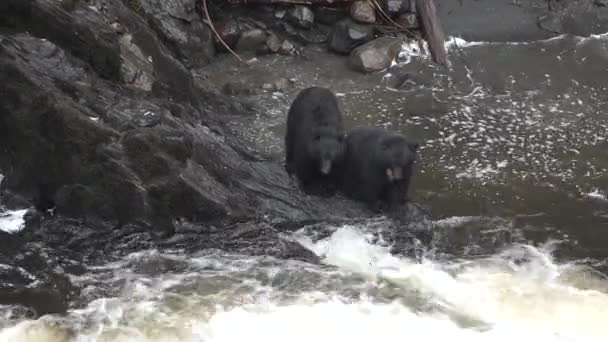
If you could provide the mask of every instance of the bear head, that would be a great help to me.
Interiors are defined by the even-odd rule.
[[[314,128],[312,134],[312,139],[309,146],[308,145],[310,155],[317,163],[318,171],[327,176],[331,172],[335,165],[341,161],[345,154],[345,149],[344,134],[333,127],[324,126]]]
[[[388,181],[391,182],[402,180],[404,177],[405,170],[410,167],[416,159],[419,144],[413,141],[409,141],[403,136],[399,134],[390,134],[380,138],[376,158],[379,167],[381,167],[386,176]]]

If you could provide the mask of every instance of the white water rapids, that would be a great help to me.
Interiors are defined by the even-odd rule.
[[[312,265],[298,262],[212,253],[190,256],[177,253],[141,252],[130,256],[121,262],[101,267],[112,274],[111,282],[122,278],[125,284],[118,296],[94,300],[85,309],[71,311],[65,318],[45,317],[35,321],[26,320],[4,325],[0,333],[0,341],[38,342],[49,341],[189,341],[223,342],[242,341],[376,341],[422,339],[433,341],[608,341],[608,280],[577,266],[553,263],[548,249],[525,246],[513,246],[496,255],[478,260],[447,262],[424,261],[420,263],[390,254],[385,246],[372,244],[363,227],[342,226],[327,238],[315,242],[301,233],[295,237],[323,258],[325,263],[336,267]],[[152,275],[138,274],[133,266],[151,260],[170,260],[189,264],[189,272]]]

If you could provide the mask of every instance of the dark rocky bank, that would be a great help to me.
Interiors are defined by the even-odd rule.
[[[80,290],[70,282],[68,274],[82,275],[90,265],[143,249],[172,247],[192,250],[209,248],[318,262],[313,254],[297,244],[282,238],[282,234],[310,224],[352,222],[372,216],[363,205],[340,197],[324,198],[304,195],[284,172],[282,161],[269,159],[227,127],[226,122],[243,120],[256,110],[232,97],[215,93],[204,78],[196,77],[196,69],[213,63],[214,58],[230,58],[208,28],[198,0],[55,1],[51,0],[5,0],[0,3],[0,105],[0,171],[5,177],[0,186],[2,206],[10,209],[33,208],[26,218],[26,228],[17,234],[0,233],[0,304],[19,304],[34,310],[33,315],[63,311],[79,302]],[[303,44],[327,44],[334,53],[349,54],[383,34],[406,40],[410,36],[371,24],[368,8],[357,9],[366,16],[358,22],[349,18],[349,8],[258,7],[253,11],[224,4],[210,4],[211,14],[225,41],[244,57],[266,53],[300,54]],[[394,237],[404,245],[412,241],[413,232],[428,231],[431,225],[428,215],[413,203],[406,210],[391,215]],[[512,33],[497,32],[495,38],[545,36],[560,32],[581,33],[556,13],[571,13],[571,6],[556,0],[557,9],[544,10],[554,16],[554,32],[529,30],[531,35],[518,36],[519,25],[512,25]],[[457,19],[455,25],[448,20],[466,8],[478,8],[467,1],[460,1],[463,7],[449,10],[450,0],[437,5],[446,23],[447,34],[460,33],[468,39],[465,27],[485,27],[489,23]],[[599,19],[580,29],[593,33],[604,28],[607,8],[589,1]],[[511,1],[490,1],[501,8]],[[546,4],[539,0],[529,4]]]

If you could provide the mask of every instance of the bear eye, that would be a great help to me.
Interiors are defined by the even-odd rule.
[[[384,142],[381,146],[382,150],[386,150],[385,151],[389,149],[389,144],[385,143]]]
[[[315,135],[314,138],[315,141],[320,141],[321,137],[320,135]]]

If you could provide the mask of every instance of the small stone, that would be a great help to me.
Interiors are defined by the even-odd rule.
[[[267,38],[267,34],[263,30],[259,29],[254,29],[243,32],[236,45],[236,50],[241,51],[258,51],[266,42]]]
[[[262,89],[267,90],[271,90],[273,89],[273,85],[269,83],[265,83],[262,85]]]
[[[293,24],[302,28],[307,29],[311,28],[314,21],[314,14],[311,9],[306,6],[294,6],[288,13],[288,18]]]
[[[295,47],[290,41],[286,40],[284,40],[279,51],[279,54],[286,55],[293,55],[295,51]]]
[[[281,92],[288,88],[289,84],[289,81],[285,78],[280,78],[274,82],[273,87],[274,90],[277,91]]]
[[[352,49],[373,39],[373,27],[359,24],[348,18],[339,22],[334,26],[333,30],[329,36],[329,49],[340,54],[346,54],[351,53]]]
[[[229,19],[219,23],[216,26],[218,33],[222,39],[228,46],[232,48],[236,45],[239,40],[241,30],[240,25],[238,21],[233,19]],[[221,51],[226,51],[225,47],[215,36],[214,41],[217,48]]]
[[[404,28],[409,29],[414,29],[419,27],[419,26],[416,14],[412,13],[404,13],[399,16],[396,21],[398,24]]]
[[[281,42],[279,38],[274,34],[270,34],[266,42],[266,44],[270,52],[275,53],[276,53],[280,50],[281,46]]]
[[[353,69],[364,72],[371,72],[380,71],[388,68],[398,55],[401,49],[402,40],[388,37],[381,37],[376,39],[358,47],[351,52],[350,59],[350,65]]]
[[[356,1],[351,5],[350,10],[351,17],[355,20],[362,23],[370,24],[375,23],[376,19],[376,15],[374,10],[368,1]]]

